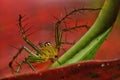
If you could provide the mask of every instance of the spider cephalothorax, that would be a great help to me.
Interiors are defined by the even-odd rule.
[[[47,42],[43,45],[44,44],[40,43],[41,51],[42,55],[41,53],[40,56],[43,60],[44,58],[43,62],[46,61],[51,60],[52,62],[57,59],[58,54],[58,50],[57,49],[54,45],[49,42]]]

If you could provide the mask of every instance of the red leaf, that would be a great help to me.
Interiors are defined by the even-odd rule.
[[[48,70],[42,72],[32,73],[20,74],[15,76],[11,76],[3,79],[1,80],[27,80],[25,79],[30,80],[119,80],[120,78],[120,59],[116,60],[111,60],[107,61],[109,60],[103,61],[104,60],[100,61],[95,60],[93,61],[87,61],[78,63],[63,67],[56,68]]]

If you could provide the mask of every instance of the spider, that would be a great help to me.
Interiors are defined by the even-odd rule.
[[[13,71],[18,73],[19,72],[20,72],[21,67],[23,63],[27,63],[30,67],[32,70],[36,72],[35,68],[33,67],[31,63],[41,63],[45,62],[49,60],[52,62],[56,61],[58,57],[58,54],[60,50],[61,44],[65,44],[65,42],[61,42],[62,38],[63,31],[64,32],[66,32],[74,29],[83,27],[88,28],[90,28],[86,25],[82,25],[78,26],[77,25],[73,27],[69,28],[62,29],[60,28],[60,24],[67,18],[74,13],[79,11],[80,10],[82,9],[77,9],[79,10],[74,10],[71,12],[65,15],[62,19],[58,20],[55,26],[55,39],[56,45],[51,44],[53,43],[47,42],[45,44],[41,43],[39,43],[40,48],[32,43],[27,37],[26,33],[25,35],[25,30],[23,28],[22,21],[22,17],[23,19],[22,15],[19,15],[18,23],[19,21],[19,26],[22,36],[23,40],[37,52],[35,53],[30,50],[30,49],[25,46],[23,46],[19,49],[17,53],[12,59],[9,63],[9,67],[12,69],[12,73]],[[18,67],[16,71],[14,70],[12,65],[15,60],[24,49],[29,55],[29,56],[24,58],[18,65]],[[66,44],[72,44],[68,42],[67,42]],[[60,64],[59,60],[58,63]]]

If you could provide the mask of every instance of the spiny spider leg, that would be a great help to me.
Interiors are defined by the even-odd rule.
[[[34,72],[36,72],[35,68],[33,67],[29,61],[25,60],[25,61]]]
[[[14,61],[22,51],[23,49],[23,47],[21,47],[17,53],[12,59],[9,63],[9,67],[12,68],[12,65]]]
[[[31,65],[29,61],[28,62],[26,57],[25,59],[21,61],[18,65],[18,67],[16,71],[18,74],[20,71],[21,67],[23,63],[27,63],[31,69],[35,72],[36,72],[35,68]]]
[[[18,67],[16,71],[18,74],[20,71],[21,67],[25,60],[21,61],[18,65]]]
[[[19,15],[19,24],[20,30],[22,34],[22,36],[25,42],[33,48],[37,53],[41,53],[40,49],[31,42],[27,37],[23,28],[22,23],[22,17],[23,16]]]
[[[77,26],[76,24],[76,26],[68,28],[62,29],[62,33],[65,32],[66,32],[80,28],[86,28],[88,30],[90,27],[86,25],[81,25]],[[76,43],[74,42],[61,42],[61,44],[67,44],[72,45]],[[62,37],[62,34],[61,35]]]
[[[61,42],[61,44],[63,44],[74,45],[76,43],[74,42]]]
[[[64,32],[65,32],[77,29],[78,28],[83,28],[83,27],[87,29],[87,31],[90,27],[86,25],[81,25],[77,26],[77,25],[74,27],[63,29],[61,30]]]
[[[25,50],[29,55],[30,56],[35,57],[37,60],[39,57],[26,47],[24,46],[20,48],[18,52],[9,63],[9,67],[13,70],[14,70],[12,66],[12,65],[14,61],[23,50]],[[25,62],[27,63],[29,62],[26,62],[28,60],[26,59],[22,61],[18,67],[18,71],[17,69],[18,72],[19,70],[20,69],[22,64],[24,63],[22,62]],[[33,66],[28,64],[31,68],[32,69],[34,69],[30,66]]]
[[[59,42],[61,42],[60,39],[61,39],[60,36],[59,26],[60,26],[58,22],[57,22],[55,26],[55,37],[56,47],[58,50],[59,53],[61,43]]]
[[[90,28],[86,25],[82,25],[73,27],[70,28],[62,29],[60,33],[57,26],[56,29],[57,27],[56,32],[56,41],[57,39],[56,44],[59,52],[61,45],[62,44],[73,44],[75,43],[63,42],[62,41],[62,34],[65,32],[77,29],[78,28],[83,28],[84,27],[88,29]]]
[[[75,13],[80,12],[78,11],[88,10],[92,11],[93,10],[100,10],[101,8],[94,9],[90,8],[83,8],[79,9],[75,9],[72,11],[68,13],[66,13],[66,15],[62,18],[56,22],[55,27],[55,37],[56,47],[58,50],[59,51],[60,50],[61,42],[62,38],[61,40],[63,32],[69,31],[77,28],[80,28],[82,26],[77,26],[70,28],[61,30],[60,27],[62,22],[63,22],[67,19],[72,15]],[[88,28],[86,25],[84,27]]]

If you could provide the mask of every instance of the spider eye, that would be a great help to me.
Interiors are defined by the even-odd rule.
[[[46,42],[45,45],[46,46],[50,46],[52,44],[50,42]]]

